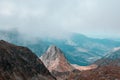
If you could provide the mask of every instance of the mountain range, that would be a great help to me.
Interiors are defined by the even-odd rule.
[[[114,48],[107,54],[102,58],[96,61],[95,64],[99,65],[100,66],[112,65],[113,66],[120,66],[120,47],[115,47],[117,48]]]
[[[22,34],[17,31],[11,30],[13,31],[0,31],[0,39],[4,39],[4,40],[8,41],[17,45],[25,46],[29,48],[39,57],[44,53],[46,52],[47,48],[51,45],[55,45],[59,47],[63,52],[65,56],[68,60],[70,63],[79,65],[84,66],[88,65],[101,58],[106,55],[109,51],[115,47],[119,47],[120,46],[120,42],[119,41],[115,41],[111,39],[104,39],[92,38],[85,36],[81,34],[72,33],[68,38],[61,39],[51,38],[44,38],[26,39],[26,37]]]
[[[50,46],[48,49],[40,58],[35,55],[29,48],[21,46],[17,46],[15,45],[2,40],[0,42],[0,80],[57,80],[55,79],[60,80],[119,80],[120,78],[120,47],[113,48],[113,49],[106,54],[103,58],[99,59],[89,66],[81,66],[77,65],[77,67],[68,61],[61,49],[55,46]]]

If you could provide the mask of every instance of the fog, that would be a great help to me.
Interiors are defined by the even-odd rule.
[[[16,29],[22,33],[23,34],[30,36],[36,36],[41,37],[45,36],[58,37],[66,37],[70,33],[72,32],[85,34],[85,35],[93,37],[110,37],[119,38],[120,36],[120,4],[120,0],[0,0],[0,30],[5,30]]]

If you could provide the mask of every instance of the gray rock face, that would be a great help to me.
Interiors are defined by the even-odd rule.
[[[61,55],[63,56],[62,52],[55,46],[50,46],[47,51],[41,58],[43,61],[48,60],[50,60],[48,62],[50,61],[54,61],[55,60]],[[47,63],[47,64],[48,64],[48,63]]]
[[[74,67],[70,64],[69,63],[60,49],[55,46],[50,46],[46,52],[45,51],[45,55],[44,53],[40,58],[48,69],[49,69],[50,72],[54,71],[63,72],[70,71],[74,69]]]
[[[32,51],[25,47],[19,46],[14,45],[9,43],[2,40],[0,42],[0,80],[55,80],[55,79],[50,73],[47,68],[46,68],[42,62]]]

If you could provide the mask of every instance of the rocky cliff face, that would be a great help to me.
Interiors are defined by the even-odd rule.
[[[67,60],[61,50],[55,46],[50,46],[46,52],[46,53],[41,56],[40,58],[48,69],[49,69],[50,72],[55,71],[59,72],[63,72],[72,71],[74,68]]]
[[[39,58],[35,55],[32,51],[25,47],[19,46],[14,45],[9,43],[2,40],[0,42],[0,80],[55,80],[55,79],[50,73]]]

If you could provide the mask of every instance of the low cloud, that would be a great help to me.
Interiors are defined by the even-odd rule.
[[[62,0],[58,1],[54,0],[30,0],[19,0],[21,1],[15,0],[0,0],[0,29],[8,29],[16,28],[22,33],[27,35],[38,36],[43,36],[62,37],[69,34],[67,33],[70,32],[74,32],[81,33],[85,34],[89,36],[93,36],[100,35],[110,37],[119,37],[120,33],[120,21],[119,23],[120,17],[120,9],[119,11],[120,6],[120,4],[119,6],[120,1],[116,0],[115,1],[111,0],[105,0],[107,1],[101,0]]]

